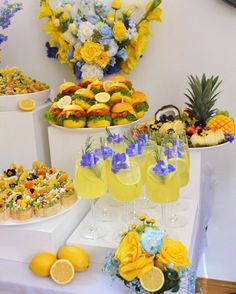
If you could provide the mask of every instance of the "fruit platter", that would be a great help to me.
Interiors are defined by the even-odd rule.
[[[57,95],[54,100],[51,106],[45,114],[45,118],[50,124],[66,128],[103,128],[111,126],[115,126],[129,124],[136,121],[144,116],[145,112],[147,112],[149,107],[147,102],[147,98],[145,94],[134,89],[132,83],[122,76],[114,76],[111,80],[101,81],[90,78],[84,79],[78,84],[67,82],[63,83],[58,89]]]
[[[182,112],[175,105],[167,105],[157,110],[154,118],[138,125],[136,130],[132,130],[135,132],[148,133],[159,145],[164,135],[173,132],[180,136],[185,134],[190,148],[210,148],[234,141],[235,131],[235,125],[234,121],[229,115],[228,111],[222,111],[215,108],[218,96],[220,92],[216,92],[221,83],[218,76],[207,78],[204,73],[201,78],[192,76],[190,76],[188,80],[189,87],[186,94],[187,100],[185,103],[186,107]]]
[[[72,181],[66,173],[55,168],[50,168],[45,166],[45,163],[40,163],[34,161],[30,170],[25,170],[22,165],[10,164],[9,168],[0,175],[0,224],[8,225],[24,223],[27,222],[32,223],[32,221],[48,218],[58,214],[60,214],[77,202],[77,198]]]
[[[10,111],[20,109],[24,111],[31,111],[35,106],[39,106],[43,104],[48,100],[50,95],[50,91],[49,86],[45,83],[40,82],[30,77],[25,76],[25,75],[21,70],[16,67],[7,67],[4,69],[0,69],[0,111]],[[29,108],[27,101],[23,101],[26,99],[31,101],[32,106]]]

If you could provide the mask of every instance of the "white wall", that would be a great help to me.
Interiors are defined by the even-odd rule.
[[[184,105],[184,92],[187,85],[186,74],[219,74],[223,80],[221,97],[217,106],[223,109],[228,109],[233,117],[236,117],[236,54],[236,8],[221,0],[163,0],[163,23],[152,26],[153,37],[150,41],[144,56],[130,77],[138,89],[142,90],[148,94],[151,106],[150,115],[159,107],[164,104],[173,103],[177,105]],[[236,176],[236,154],[235,145],[233,144],[224,149],[212,152],[209,156],[216,174],[217,183],[213,206],[213,215],[208,229],[209,245],[206,254],[206,263],[209,277],[230,280],[236,280],[235,266],[236,256],[236,235],[235,230],[236,216],[235,212],[236,202],[236,196],[234,180]],[[46,38],[42,28],[43,21],[35,20],[40,1],[24,0],[24,10],[17,14],[10,29],[8,30],[9,40],[3,47],[3,61],[1,65],[18,66],[31,76],[47,82],[55,88],[65,79],[72,79],[66,67],[60,65],[55,61],[46,57],[44,45]]]

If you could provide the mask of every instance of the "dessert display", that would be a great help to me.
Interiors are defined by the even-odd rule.
[[[17,221],[23,221],[32,219],[33,216],[38,217],[48,217],[56,214],[63,208],[69,207],[77,201],[77,197],[74,190],[73,183],[66,173],[55,168],[46,167],[44,163],[39,163],[36,161],[32,163],[32,170],[25,170],[22,165],[16,166],[13,162],[10,166],[4,173],[0,175],[0,221],[4,222],[10,219],[10,218]]]
[[[189,87],[190,87],[185,95],[188,100],[186,103],[187,108],[180,112],[176,106],[172,105],[168,105],[163,107],[156,112],[154,119],[151,119],[139,125],[133,132],[147,133],[160,145],[163,135],[173,132],[179,135],[186,133],[190,147],[206,147],[218,145],[227,142],[231,142],[234,140],[235,132],[235,123],[227,111],[221,111],[214,108],[219,94],[217,91],[220,84],[218,76],[209,78],[207,78],[204,73],[201,78],[192,76],[189,77]],[[162,113],[158,118],[157,116],[160,112],[165,110],[167,113]],[[175,111],[170,112],[170,108]]]
[[[83,80],[78,84],[70,82],[66,82],[59,86],[57,95],[51,106],[45,114],[45,117],[50,124],[71,128],[82,128],[86,127],[91,128],[102,128],[110,126],[128,124],[144,116],[145,112],[147,112],[149,107],[147,102],[147,98],[145,94],[134,89],[132,83],[122,76],[116,76],[111,79],[103,82],[92,78],[88,78]]]
[[[36,80],[26,76],[24,74],[21,70],[16,67],[7,67],[4,69],[0,69],[0,96],[8,96],[20,94],[26,94],[33,93],[49,89],[49,86],[45,83],[40,82]]]
[[[43,277],[48,277],[50,276],[53,281],[58,284],[63,285],[67,284],[72,281],[76,272],[83,272],[88,268],[89,264],[89,257],[87,253],[81,248],[77,246],[73,245],[67,245],[69,246],[64,246],[59,249],[56,256],[48,252],[41,252],[34,255],[29,264],[29,268],[36,276]]]

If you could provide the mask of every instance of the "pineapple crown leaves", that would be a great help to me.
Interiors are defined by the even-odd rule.
[[[188,99],[188,102],[186,102],[187,108],[196,119],[205,121],[209,118],[215,113],[216,109],[213,108],[217,100],[217,96],[221,93],[216,91],[222,82],[223,81],[219,81],[219,76],[207,78],[204,73],[201,79],[197,76],[190,75],[188,78],[188,82],[189,88],[185,94]]]

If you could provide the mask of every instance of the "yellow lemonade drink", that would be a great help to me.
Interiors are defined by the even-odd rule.
[[[179,196],[179,183],[178,174],[177,170],[174,171],[164,176],[155,173],[153,170],[154,165],[149,167],[147,171],[146,190],[147,195],[149,199],[150,200],[159,204],[174,202],[178,200]]]
[[[171,164],[175,162],[176,164],[177,170],[179,177],[179,183],[180,187],[183,187],[187,185],[189,181],[189,171],[187,158],[183,158],[185,157],[181,158],[173,158],[168,160],[169,163]]]
[[[122,202],[132,201],[140,197],[142,186],[141,173],[139,167],[135,165],[131,165],[126,169],[121,169],[116,173],[115,174],[111,172],[109,174],[109,192],[111,197],[116,200]]]
[[[100,161],[93,167],[86,167],[80,166],[79,162],[77,163],[75,173],[75,188],[78,195],[79,196],[84,198],[93,199],[98,198],[105,194],[107,190],[107,185],[106,170],[104,162]]]
[[[131,164],[138,166],[140,168],[141,176],[141,183],[144,184],[145,184],[146,178],[146,165],[147,157],[143,154],[139,154],[141,155],[135,155],[137,156],[130,157],[130,160]]]

